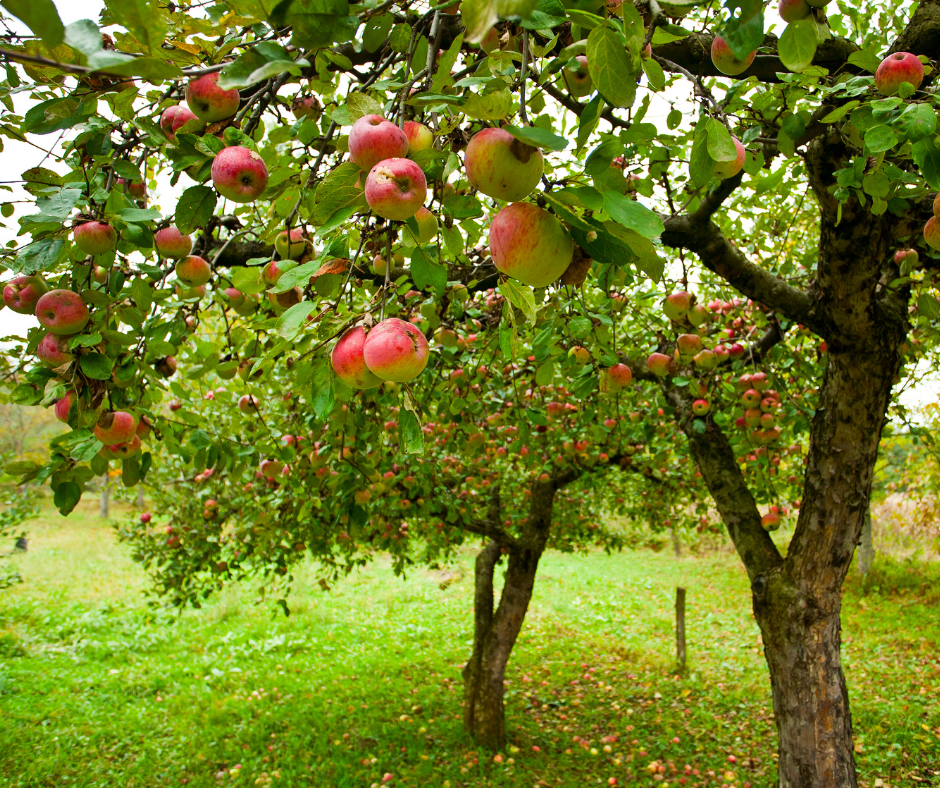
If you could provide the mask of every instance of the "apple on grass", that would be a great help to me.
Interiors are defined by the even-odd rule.
[[[193,288],[204,285],[210,280],[212,272],[209,263],[202,257],[195,255],[191,255],[176,263],[175,270],[178,280],[188,287]]]
[[[166,109],[161,116],[160,122],[160,126],[164,133],[171,142],[175,142],[177,133],[182,127],[186,126],[194,132],[198,131],[204,124],[191,110],[180,105],[175,105]]]
[[[403,383],[415,378],[426,368],[429,357],[429,345],[421,331],[412,323],[396,318],[390,318],[381,322],[371,329],[365,339],[362,350],[365,363],[369,371],[384,381]]]
[[[896,95],[903,83],[910,83],[916,91],[924,80],[924,66],[916,55],[906,52],[897,52],[890,55],[881,62],[875,73],[875,86],[880,93],[886,96]]]
[[[676,346],[680,359],[684,362],[691,360],[694,356],[702,350],[702,344],[701,337],[695,334],[680,334],[676,341]]]
[[[90,319],[89,311],[80,295],[70,290],[59,289],[50,291],[41,296],[36,304],[35,314],[40,323],[53,334],[63,336],[75,334],[81,331],[88,323]]]
[[[36,305],[41,296],[48,291],[46,284],[39,276],[21,276],[10,280],[3,288],[3,303],[13,311],[20,314],[35,314]]]
[[[738,58],[725,40],[720,36],[716,36],[713,40],[710,51],[713,64],[721,73],[731,76],[736,76],[747,70],[755,58],[756,50],[750,53],[743,58]]]
[[[573,241],[569,233],[554,215],[532,203],[514,203],[499,211],[492,221],[489,233],[489,246],[495,267],[504,274],[532,287],[544,287],[559,279],[571,263],[573,256]]]
[[[359,118],[352,126],[348,140],[348,146],[351,160],[367,173],[382,160],[404,158],[409,153],[409,140],[405,132],[393,123],[378,115],[371,114]]]
[[[487,128],[472,136],[465,153],[465,169],[470,184],[485,195],[509,202],[517,202],[525,198],[538,184],[543,172],[543,155],[539,149],[518,140],[507,131],[497,128]]]
[[[378,162],[369,172],[365,186],[365,195],[367,203],[377,215],[389,220],[402,221],[416,215],[424,203],[427,193],[427,185],[424,173],[415,162],[404,158],[390,158]]]
[[[93,430],[95,437],[106,446],[123,443],[131,440],[136,437],[137,421],[133,415],[125,411],[105,411],[99,418]]]
[[[408,155],[429,149],[433,146],[434,138],[433,132],[425,125],[419,122],[413,121],[407,121],[404,125],[404,132],[408,141]]]
[[[331,355],[331,364],[336,375],[352,389],[367,389],[375,387],[382,383],[382,379],[371,372],[367,366],[364,358],[363,349],[367,334],[362,326],[356,326],[345,333],[336,344]]]
[[[211,166],[211,175],[214,186],[222,196],[237,203],[247,203],[255,201],[264,191],[267,186],[269,176],[267,168],[261,156],[255,151],[243,146],[233,146],[224,149],[217,154]]]
[[[194,245],[194,241],[192,235],[183,235],[177,227],[170,226],[157,231],[154,235],[154,244],[157,252],[160,257],[172,259],[181,259],[190,255]]]
[[[76,225],[73,229],[73,238],[76,246],[86,254],[95,256],[105,254],[115,249],[117,242],[117,233],[111,225],[103,222],[93,221],[86,221]]]
[[[220,73],[212,73],[203,75],[190,81],[187,85],[185,93],[185,98],[190,110],[197,118],[210,123],[221,121],[233,116],[237,112],[240,102],[240,96],[237,89],[224,90],[218,86]]]

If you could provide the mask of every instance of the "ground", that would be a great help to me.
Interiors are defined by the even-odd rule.
[[[48,509],[30,525],[29,553],[16,559],[25,583],[0,592],[0,786],[311,786],[337,788],[371,786],[391,774],[391,787],[532,786],[651,785],[772,786],[775,745],[768,680],[744,573],[732,553],[682,559],[646,551],[581,555],[548,554],[542,562],[534,601],[507,674],[509,747],[500,754],[478,750],[460,732],[460,670],[471,645],[472,552],[467,551],[447,573],[416,570],[404,581],[393,577],[386,560],[323,593],[312,570],[301,573],[288,619],[270,602],[257,602],[250,587],[231,589],[199,611],[157,612],[145,603],[146,578],[88,502],[66,521]],[[853,709],[862,786],[940,786],[940,571],[934,566],[880,562],[865,586],[852,579],[846,590],[843,623],[844,657]],[[677,584],[688,589],[689,672],[675,673],[674,597]]]

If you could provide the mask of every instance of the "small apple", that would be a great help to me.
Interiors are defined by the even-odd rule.
[[[409,141],[406,133],[393,123],[376,114],[361,116],[352,126],[348,140],[348,146],[351,160],[367,173],[382,160],[402,158],[408,155]]]
[[[207,122],[212,123],[224,120],[234,115],[238,110],[240,102],[240,96],[237,89],[224,90],[217,85],[220,73],[211,73],[192,79],[187,85],[185,93],[185,99],[189,108],[196,117]]]
[[[157,252],[160,257],[172,259],[181,259],[190,255],[194,245],[194,241],[192,235],[183,235],[177,227],[166,227],[154,233],[154,244]]]
[[[680,334],[676,341],[676,347],[681,360],[684,362],[691,360],[693,356],[702,350],[702,342],[700,336],[693,334]]]
[[[142,524],[148,524],[152,521],[152,516],[149,512],[145,512],[140,515],[139,520]]]
[[[897,52],[890,55],[882,61],[875,73],[875,86],[880,93],[886,96],[896,95],[903,83],[910,83],[915,89],[919,88],[924,78],[924,66],[916,55],[905,52]]]
[[[352,389],[368,389],[379,385],[383,381],[370,371],[365,362],[363,351],[363,347],[366,340],[366,333],[362,326],[356,326],[345,333],[336,344],[331,355],[331,364],[336,375]]]
[[[738,174],[742,169],[746,159],[746,150],[740,141],[736,138],[732,138],[736,151],[736,158],[730,161],[725,161],[717,162],[714,168],[714,175],[721,179],[728,179]]]
[[[601,390],[613,393],[618,392],[629,386],[632,380],[632,374],[629,368],[625,364],[619,363],[603,371],[601,379]]]
[[[49,290],[44,281],[38,276],[18,276],[5,284],[3,291],[3,303],[16,313],[35,315],[37,301]]]
[[[73,227],[73,238],[76,246],[86,254],[95,256],[105,254],[113,250],[117,243],[117,234],[115,230],[110,224],[94,221],[85,221]]]
[[[500,271],[524,284],[534,287],[544,287],[554,282],[566,271],[573,258],[573,241],[569,233],[554,215],[532,203],[514,203],[499,211],[492,221],[489,233],[489,246],[495,267]]]
[[[591,352],[582,346],[573,346],[568,352],[568,357],[574,360],[574,362],[582,366],[587,365],[591,360]]]
[[[135,434],[130,440],[107,446],[108,450],[114,459],[127,459],[137,455],[141,449],[141,441]]]
[[[247,203],[255,201],[266,189],[269,177],[267,168],[261,156],[255,151],[243,146],[232,146],[222,150],[214,159],[211,168],[211,175],[214,186],[222,196],[237,203]]]
[[[89,310],[79,294],[69,290],[60,289],[50,291],[41,296],[36,304],[35,314],[40,323],[53,334],[63,336],[75,334],[81,331],[88,323],[90,319]]]
[[[417,237],[417,241],[422,244],[430,243],[437,235],[438,231],[438,220],[436,216],[423,205],[415,215],[415,219],[418,225],[419,232]]]
[[[370,371],[382,380],[402,383],[410,381],[419,375],[427,365],[429,357],[429,345],[421,331],[413,324],[397,318],[390,318],[381,322],[371,329],[363,344],[363,357],[366,365]]]
[[[260,409],[260,400],[254,395],[250,395],[246,394],[241,396],[238,401],[237,406],[240,411],[244,413],[254,412]]]
[[[70,410],[74,400],[74,396],[71,392],[67,392],[64,396],[55,402],[54,409],[54,414],[57,419],[62,422],[67,423]]]
[[[133,439],[136,435],[137,421],[133,415],[124,411],[105,411],[99,418],[93,431],[96,438],[107,446],[124,443]]]
[[[747,70],[755,58],[756,50],[752,52],[742,59],[738,58],[724,39],[716,35],[711,45],[711,58],[714,65],[721,73],[731,76],[736,76]]]
[[[937,216],[933,216],[928,219],[925,225],[923,232],[924,238],[927,244],[934,249],[940,250],[940,220]]]
[[[710,410],[710,404],[706,399],[699,398],[694,401],[692,405],[692,411],[695,416],[705,416]]]
[[[593,81],[589,72],[587,59],[585,55],[578,55],[574,58],[578,64],[577,69],[571,69],[566,66],[562,69],[562,80],[564,85],[572,97],[578,98],[590,95],[594,91]]]
[[[429,149],[433,146],[434,140],[434,135],[430,128],[420,122],[412,121],[407,121],[404,125],[404,132],[408,141],[408,155]]]
[[[415,215],[423,205],[427,194],[427,185],[425,175],[419,166],[411,160],[403,158],[391,158],[380,161],[370,170],[366,180],[365,193],[366,201],[375,213],[384,218],[397,221],[403,221]]]
[[[296,96],[291,103],[291,110],[296,119],[310,118],[314,121],[318,119],[322,111],[321,105],[315,96]]]
[[[178,279],[186,286],[192,288],[198,287],[204,285],[210,280],[212,273],[210,265],[204,258],[195,255],[191,255],[176,263],[175,270]]]

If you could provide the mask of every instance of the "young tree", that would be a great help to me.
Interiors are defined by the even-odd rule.
[[[927,344],[934,347],[938,314],[931,248],[940,248],[939,157],[932,79],[940,10],[933,0],[903,10],[874,8],[866,15],[830,3],[782,2],[783,35],[765,35],[762,5],[731,2],[727,18],[712,5],[464,1],[459,11],[400,3],[231,0],[203,10],[136,0],[137,14],[107,1],[101,24],[124,27],[112,37],[87,20],[63,28],[49,0],[16,9],[36,35],[0,50],[7,63],[5,135],[17,139],[68,131],[62,173],[36,167],[22,175],[36,211],[17,218],[31,240],[4,258],[14,273],[3,300],[40,323],[7,358],[15,403],[52,405],[73,430],[53,442],[50,463],[17,465],[23,479],[49,481],[61,511],[71,511],[89,481],[117,460],[129,487],[148,474],[158,445],[164,473],[226,482],[213,497],[179,501],[173,529],[159,549],[146,531],[134,543],[175,599],[192,600],[244,566],[286,578],[300,546],[341,567],[359,560],[351,546],[403,538],[395,508],[417,508],[415,520],[486,537],[478,562],[475,649],[467,670],[468,726],[483,742],[502,742],[502,676],[546,545],[590,543],[595,537],[572,508],[563,528],[552,528],[560,492],[629,457],[627,447],[659,440],[648,475],[665,478],[674,434],[659,417],[677,422],[700,473],[749,572],[774,692],[782,786],[854,786],[851,721],[839,654],[839,592],[867,511],[874,461],[914,310]],[[616,407],[633,371],[659,415],[625,425]],[[767,532],[798,497],[800,517],[784,559]],[[189,179],[172,212],[147,207],[148,188]],[[731,389],[746,374],[744,428],[729,438]],[[499,606],[493,610],[492,568],[506,550],[507,578]],[[461,536],[424,540],[432,559]],[[10,95],[28,91],[32,105],[16,116]],[[499,413],[518,434],[505,448]],[[798,442],[808,430],[805,472]],[[664,125],[649,121],[671,104]],[[756,501],[778,504],[761,516]]]

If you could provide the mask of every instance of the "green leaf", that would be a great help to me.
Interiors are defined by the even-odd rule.
[[[890,150],[895,147],[898,141],[897,135],[890,126],[883,124],[879,124],[871,128],[865,133],[864,138],[866,151],[870,154],[875,154]]]
[[[439,93],[446,87],[453,83],[451,72],[459,54],[463,43],[463,33],[459,33],[446,52],[440,56],[437,65],[437,69],[434,75],[431,86],[431,92]]]
[[[851,53],[848,57],[848,63],[859,67],[872,73],[875,73],[882,60],[874,53],[864,50],[858,50]]]
[[[279,26],[291,25],[293,33],[291,43],[300,49],[311,49],[325,46],[333,41],[352,40],[359,20],[354,14],[351,18],[348,0],[283,0],[276,7],[270,16],[270,21]]]
[[[399,414],[399,431],[400,445],[403,452],[411,454],[422,454],[424,450],[424,439],[421,425],[414,402],[410,394],[406,393],[404,400],[404,406]]]
[[[286,72],[296,76],[301,76],[301,66],[310,65],[305,59],[295,61],[285,48],[273,42],[261,42],[247,50],[222,70],[218,84],[221,89],[236,89],[254,85],[270,78]]]
[[[625,48],[625,43],[621,34],[616,31],[606,20],[603,25],[596,26],[588,37],[586,50],[589,72],[596,88],[609,104],[616,107],[629,108],[633,105],[636,93],[635,73],[631,59]]]
[[[661,236],[665,229],[661,218],[654,212],[645,206],[613,190],[604,191],[604,207],[614,221],[626,228],[634,231],[647,238],[655,238]]]
[[[940,191],[940,148],[933,139],[925,139],[912,144],[912,159],[919,167],[923,176],[932,189]]]
[[[206,225],[213,214],[218,200],[215,191],[208,186],[198,185],[186,189],[181,196],[177,204],[175,215],[175,223],[181,233],[187,234]]]
[[[332,412],[335,400],[332,369],[329,359],[325,357],[321,357],[314,369],[312,377],[312,389],[311,398],[314,415],[321,420]]]
[[[581,151],[599,122],[604,105],[603,99],[601,95],[597,94],[592,99],[583,109],[580,116],[577,138],[577,152]]]
[[[140,480],[141,474],[141,467],[137,457],[132,457],[122,460],[122,472],[121,477],[124,487],[129,488],[136,486]]]
[[[826,115],[821,120],[822,123],[833,123],[841,119],[862,103],[858,100],[852,100],[835,109]]]
[[[664,89],[666,84],[666,77],[662,67],[659,63],[651,58],[641,58],[642,67],[648,78],[650,88],[654,91],[658,92]]]
[[[564,150],[568,144],[568,140],[546,129],[534,126],[520,127],[511,125],[504,127],[512,136],[521,141],[535,147],[556,151]]]
[[[82,487],[74,481],[67,481],[59,484],[54,491],[54,504],[63,516],[67,516],[75,507],[81,499],[82,495]]]
[[[800,73],[811,65],[817,49],[817,36],[815,23],[811,18],[789,23],[778,43],[778,54],[783,64],[791,71]]]
[[[57,264],[65,244],[63,240],[57,239],[43,238],[28,245],[21,249],[13,265],[14,271],[24,275],[29,275],[54,268]]]
[[[132,56],[110,50],[104,50],[100,30],[94,23],[87,19],[83,19],[69,24],[65,29],[65,43],[79,54],[84,56],[89,67],[95,70],[107,70],[112,67],[119,66],[135,60]]]
[[[4,473],[11,476],[20,476],[29,473],[34,473],[42,467],[33,461],[15,461],[4,465]]]
[[[708,151],[708,136],[706,124],[699,122],[694,130],[693,142],[690,153],[690,179],[694,187],[704,186],[711,178],[714,171],[715,161],[711,157]]]
[[[536,8],[538,0],[464,0],[460,5],[461,14],[466,31],[466,42],[477,44],[481,42],[489,30],[501,18],[520,17],[524,19],[528,18]]]
[[[232,271],[232,286],[241,292],[247,295],[256,295],[266,291],[266,286],[261,279],[260,269],[255,267],[240,267]]]
[[[277,330],[281,337],[286,340],[291,341],[296,338],[304,324],[306,319],[317,305],[312,301],[303,301],[290,307],[278,318],[277,325]]]
[[[536,317],[536,308],[534,294],[532,288],[522,284],[512,279],[507,279],[499,283],[499,290],[508,301],[523,312],[529,322],[535,323]]]
[[[916,141],[933,136],[937,129],[937,118],[936,113],[930,105],[925,103],[917,103],[907,107],[895,124],[901,133],[912,141]]]
[[[359,92],[355,92],[350,95],[347,102],[347,106],[350,122],[354,123],[360,118],[366,115],[374,114],[382,116],[383,112],[383,106],[374,98],[366,94]]]
[[[447,270],[445,266],[430,259],[420,247],[416,247],[411,257],[411,272],[415,285],[422,290],[432,287],[436,290],[439,296],[443,296],[447,283]]]
[[[724,6],[728,11],[730,15],[716,32],[725,39],[737,58],[744,58],[760,46],[764,38],[764,31],[763,4],[761,0],[726,0]]]
[[[116,21],[130,32],[141,46],[143,53],[160,55],[168,27],[167,19],[161,8],[162,0],[105,0],[105,5]]]
[[[532,30],[547,30],[564,23],[566,18],[564,5],[558,0],[540,0],[530,16],[519,23],[521,27]]]
[[[11,14],[26,24],[32,32],[38,36],[49,49],[53,49],[63,43],[65,30],[64,26],[59,16],[53,0],[0,0],[0,4]]]
[[[732,161],[737,157],[737,152],[731,135],[727,128],[719,121],[713,118],[708,118],[705,123],[707,135],[707,148],[709,156],[717,162]]]
[[[462,104],[462,111],[470,117],[483,120],[498,120],[504,118],[511,112],[513,103],[513,95],[507,90],[501,90],[481,95],[472,93],[467,96]]]
[[[920,313],[931,320],[935,320],[940,317],[940,301],[935,297],[927,293],[921,293],[918,297],[917,306]]]
[[[80,356],[79,363],[81,371],[88,377],[97,380],[110,380],[113,367],[113,362],[108,356],[98,353],[93,353]]]

